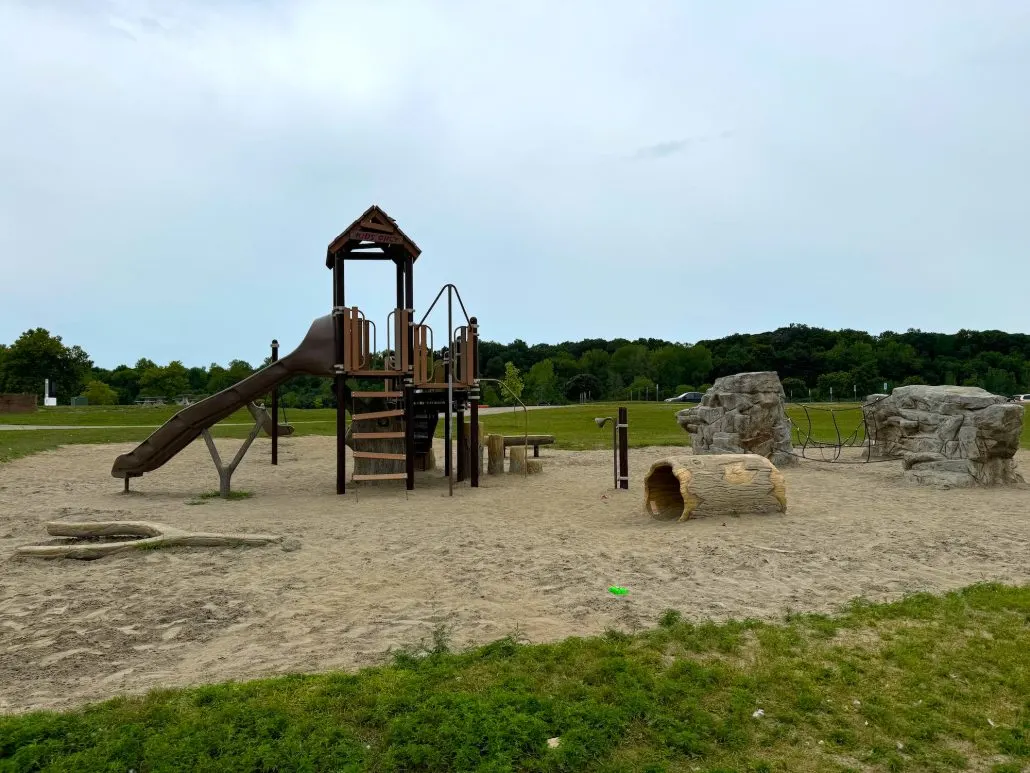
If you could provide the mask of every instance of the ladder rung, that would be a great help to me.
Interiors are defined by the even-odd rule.
[[[404,409],[396,409],[392,410],[355,414],[351,414],[352,421],[357,421],[377,419],[383,418],[400,417],[404,415]]]
[[[351,435],[352,439],[361,440],[395,439],[401,439],[405,437],[405,432],[356,432]]]
[[[352,391],[352,397],[361,398],[401,398],[405,395],[402,391]]]
[[[402,461],[406,459],[405,454],[401,453],[355,451],[354,451],[353,454],[353,458],[371,459],[392,460],[398,460]]]
[[[351,480],[358,481],[391,480],[403,480],[407,478],[406,473],[381,473],[379,474],[354,474]]]

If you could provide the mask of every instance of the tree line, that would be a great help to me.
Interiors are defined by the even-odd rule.
[[[1030,390],[1030,335],[965,329],[951,335],[911,329],[903,333],[888,331],[876,335],[854,330],[831,330],[794,323],[770,332],[736,335],[684,344],[658,339],[596,339],[530,346],[520,339],[508,344],[482,340],[479,348],[482,377],[517,385],[523,401],[530,404],[612,399],[654,399],[691,391],[705,391],[716,377],[746,371],[777,370],[788,396],[795,401],[860,398],[887,388],[914,383],[972,385],[1003,395]],[[85,396],[90,404],[131,404],[144,398],[174,399],[188,394],[196,398],[223,390],[267,364],[269,359],[254,365],[238,358],[224,365],[188,366],[178,359],[162,366],[147,358],[111,369],[97,367],[83,349],[40,327],[26,331],[10,345],[0,345],[0,392],[28,392],[42,395],[44,378],[54,382],[59,403],[66,404],[75,396]],[[280,397],[285,407],[334,407],[333,389],[328,378],[297,376],[283,386]],[[510,403],[510,393],[487,380],[482,391],[485,404]]]

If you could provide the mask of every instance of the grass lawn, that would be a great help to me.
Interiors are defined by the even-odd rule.
[[[32,414],[8,414],[0,416],[0,424],[76,425],[85,427],[107,425],[99,429],[0,431],[0,462],[63,445],[77,443],[139,442],[176,412],[177,407],[122,407],[65,407],[44,409]],[[592,420],[596,416],[616,416],[618,403],[594,403],[528,411],[524,414],[521,410],[481,416],[487,432],[506,434],[521,434],[528,423],[529,432],[556,435],[556,448],[577,450],[611,448],[611,425],[599,430]],[[806,435],[810,430],[813,440],[835,444],[838,434],[845,439],[857,432],[857,442],[863,441],[862,416],[858,404],[814,404],[807,409],[797,404],[788,405],[788,413]],[[626,402],[629,412],[629,442],[634,447],[658,445],[689,445],[689,437],[675,422],[675,413],[686,406],[678,404]],[[295,435],[330,434],[335,433],[335,411],[331,409],[288,410],[288,419],[295,427]],[[241,409],[214,427],[214,437],[246,437],[252,425],[250,414]],[[1024,427],[1021,442],[1022,448],[1030,448],[1030,411],[1024,411]],[[442,421],[436,435],[443,437]]]
[[[945,596],[916,595],[889,605],[854,604],[839,616],[789,615],[780,623],[743,622],[688,624],[671,610],[650,630],[536,645],[521,643],[518,634],[469,652],[449,653],[444,629],[419,649],[395,654],[391,664],[350,674],[333,673],[151,692],[145,697],[117,699],[69,713],[37,713],[0,718],[0,771],[116,770],[157,771],[475,770],[736,771],[981,770],[1016,773],[1030,767],[1030,589],[980,584]]]

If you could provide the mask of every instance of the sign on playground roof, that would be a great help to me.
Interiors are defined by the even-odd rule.
[[[399,244],[403,243],[403,239],[400,235],[361,230],[356,230],[351,231],[348,235],[348,239],[363,241],[368,241],[380,243]]]

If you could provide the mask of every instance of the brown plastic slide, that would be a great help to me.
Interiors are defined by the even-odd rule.
[[[173,416],[132,451],[117,457],[112,468],[112,476],[118,478],[137,477],[159,468],[198,437],[201,432],[295,375],[333,376],[334,340],[332,318],[328,315],[315,320],[299,346],[289,354],[230,387],[181,410]]]

